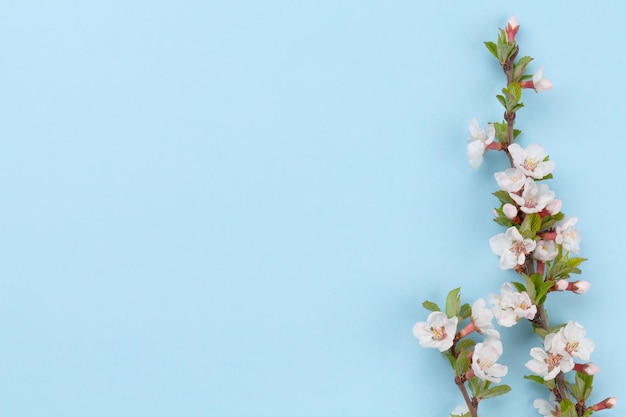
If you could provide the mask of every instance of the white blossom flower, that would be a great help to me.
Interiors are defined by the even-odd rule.
[[[526,176],[522,170],[518,168],[509,168],[502,172],[496,172],[494,176],[500,188],[505,191],[510,192],[516,192],[520,190],[524,185],[526,178]]]
[[[436,348],[441,352],[448,350],[452,346],[458,322],[458,317],[448,318],[444,312],[432,312],[428,317],[426,322],[417,322],[413,328],[413,333],[422,347],[432,348]]]
[[[566,326],[560,329],[557,335],[563,339],[564,346],[564,350],[569,353],[573,357],[585,361],[589,360],[591,354],[595,348],[595,343],[590,339],[585,337],[586,331],[582,325],[574,321],[569,321]]]
[[[499,339],[500,336],[498,331],[494,329],[493,324],[494,313],[491,309],[486,307],[486,303],[483,298],[479,298],[472,306],[471,320],[479,333],[484,334],[489,338],[494,338]]]
[[[501,286],[500,295],[490,294],[489,300],[497,322],[500,326],[507,327],[511,327],[517,323],[521,318],[525,318],[531,320],[535,317],[537,309],[526,292],[518,292],[511,283],[506,282]]]
[[[511,269],[518,265],[524,264],[527,255],[535,249],[536,243],[533,239],[524,239],[516,227],[511,227],[504,232],[492,237],[489,241],[490,247],[495,254],[500,256],[500,260],[499,265],[500,269]]]
[[[554,215],[560,212],[563,204],[561,200],[555,198],[546,204],[545,210],[551,215]]]
[[[543,76],[543,66],[536,71],[532,78],[533,87],[536,92],[540,92],[550,90],[553,86],[552,82]]]
[[[533,404],[533,405],[541,415],[545,417],[549,417],[558,416],[560,413],[559,403],[557,402],[555,397],[552,392],[548,401],[544,399],[536,399]]]
[[[539,240],[536,245],[533,255],[534,259],[544,262],[551,261],[555,259],[558,253],[558,248],[555,242],[551,240]]]
[[[518,143],[514,143],[509,145],[508,149],[513,159],[514,165],[518,168],[527,176],[537,179],[543,178],[552,172],[555,167],[555,163],[552,161],[546,160],[547,154],[544,148],[538,144],[531,144],[525,150]]]
[[[548,185],[544,184],[537,184],[532,178],[526,178],[521,196],[514,193],[509,193],[510,197],[520,206],[520,210],[526,213],[538,213],[542,211],[550,201],[554,199],[555,195],[554,191],[550,190]]]
[[[484,343],[479,343],[475,345],[472,357],[472,369],[475,375],[480,379],[498,383],[502,380],[500,379],[507,374],[508,370],[506,366],[496,363],[502,353],[502,343],[497,339],[488,338]]]
[[[493,124],[487,124],[485,129],[482,129],[479,125],[477,119],[472,119],[469,125],[470,136],[468,137],[467,154],[470,165],[474,168],[478,168],[481,164],[483,160],[483,156],[486,150],[487,146],[493,142],[495,138],[495,129]]]
[[[545,380],[549,380],[554,379],[559,372],[568,372],[572,370],[575,365],[571,356],[565,349],[566,346],[563,339],[555,333],[551,333],[546,336],[544,340],[544,346],[545,350],[536,347],[531,349],[530,354],[533,359],[524,364],[528,369],[540,376]]]
[[[556,234],[555,242],[560,245],[566,250],[578,254],[580,253],[580,244],[582,237],[579,232],[574,226],[577,222],[577,217],[567,217],[555,224]]]

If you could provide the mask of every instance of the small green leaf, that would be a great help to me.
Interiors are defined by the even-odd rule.
[[[424,301],[422,304],[423,307],[428,310],[434,312],[441,311],[439,307],[436,303],[429,301]]]
[[[477,343],[473,340],[468,338],[464,338],[458,342],[455,349],[457,353],[461,354],[461,352],[466,351],[468,351]]]
[[[506,110],[507,106],[506,101],[504,96],[500,95],[496,95],[496,97],[501,104]]]
[[[560,408],[561,412],[560,417],[578,417],[574,403],[567,399],[563,399],[560,404]]]
[[[513,281],[512,283],[520,293],[526,291],[526,287],[521,283]]]
[[[497,58],[495,59],[499,59],[497,50],[497,46],[494,42],[488,41],[483,43],[485,44],[485,45],[489,51],[490,52]]]
[[[531,299],[532,300],[534,300],[536,296],[536,289],[534,281],[531,276],[524,275],[524,277],[526,284],[526,291]]]
[[[450,291],[446,299],[446,307],[445,307],[447,318],[451,318],[459,315],[460,311],[460,288],[457,288]]]
[[[575,257],[573,258],[569,258],[567,261],[568,265],[572,268],[576,268],[577,267],[583,262],[587,260],[586,258]]]
[[[468,318],[471,314],[471,306],[468,304],[466,303],[461,306],[459,315],[461,319],[462,320]]]
[[[553,175],[551,174],[549,174],[539,179],[535,179],[535,181],[540,181],[544,180],[553,179]]]
[[[588,375],[581,373],[577,373],[576,378],[577,385],[579,385],[579,380],[581,381],[580,385],[582,389],[582,400],[585,401],[589,398],[592,392],[593,388],[593,375]]]
[[[478,397],[478,394],[482,391],[484,383],[476,377],[472,377],[466,382],[468,382],[468,386],[474,397]]]
[[[456,361],[456,357],[450,353],[449,354],[449,349],[448,351],[442,352],[442,354],[449,362],[452,368],[454,369]]]
[[[539,336],[543,339],[549,334],[549,332],[542,328],[533,326],[533,331]]]
[[[509,142],[508,131],[508,127],[506,123],[504,122],[500,123],[496,122],[493,124],[495,132],[495,136],[500,143],[507,143]],[[501,101],[501,102],[505,107],[505,102]],[[502,97],[502,100],[504,100],[504,97]]]
[[[519,229],[520,234],[525,238],[533,239],[541,228],[541,217],[536,213],[531,213],[526,215]]]
[[[465,374],[468,370],[470,366],[470,361],[466,355],[461,354],[456,359],[454,367],[455,375],[461,375]]]
[[[510,220],[505,217],[497,217],[492,220],[498,224],[507,228],[511,227],[513,224]]]
[[[513,80],[518,81],[522,78],[521,77],[525,74],[528,64],[534,59],[528,56],[524,56],[524,57],[519,58],[517,62],[514,66],[513,75]]]
[[[570,391],[572,395],[577,402],[581,400],[583,395],[583,390],[579,387],[566,381],[566,384]]]
[[[507,385],[502,384],[504,385],[501,385],[495,386],[486,390],[482,392],[480,397],[484,399],[503,395],[509,392],[512,389]]]
[[[539,376],[535,375],[525,375],[524,378],[535,382],[543,386],[545,382],[543,378]]]
[[[507,192],[503,190],[500,190],[493,193],[492,194],[497,197],[502,204],[513,203],[513,201],[508,192]]]
[[[537,291],[535,303],[539,305],[544,303],[545,301],[546,296],[548,292],[553,286],[554,285],[553,281],[545,281],[547,282],[542,282],[536,289]]]

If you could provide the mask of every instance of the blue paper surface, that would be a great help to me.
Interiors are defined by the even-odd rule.
[[[521,144],[542,143],[557,165],[550,186],[564,202],[563,212],[578,217],[582,235],[583,277],[593,285],[584,297],[565,293],[549,298],[548,309],[554,322],[578,320],[598,346],[591,359],[600,367],[593,398],[626,397],[621,379],[626,369],[617,356],[623,337],[624,185],[626,97],[623,4],[618,2],[358,1],[24,1],[4,3],[0,17],[0,103],[2,116],[0,150],[0,264],[0,416],[134,416],[297,417],[322,416],[446,416],[462,401],[447,363],[435,350],[421,349],[410,328],[429,314],[420,305],[425,298],[442,304],[448,291],[460,286],[466,303],[487,296],[516,275],[498,270],[498,258],[489,250],[488,239],[503,230],[492,221],[494,172],[507,166],[504,154],[488,154],[479,170],[470,169],[465,154],[468,121],[501,121],[502,110],[495,97],[505,82],[497,62],[483,46],[514,13],[522,24],[518,37],[522,55],[532,55],[531,73],[541,66],[555,88],[545,93],[524,92],[525,107],[517,116]],[[540,344],[527,322],[501,331],[512,393],[480,405],[482,416],[533,416],[532,401],[545,393],[523,377],[530,347]]]

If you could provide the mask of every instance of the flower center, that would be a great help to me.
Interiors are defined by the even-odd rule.
[[[527,170],[532,171],[538,166],[540,161],[533,157],[529,157],[531,158],[527,158],[524,160],[523,167]]]
[[[562,358],[562,356],[558,354],[553,354],[548,352],[548,357],[546,361],[546,362],[548,366],[548,370],[549,372],[558,367]]]
[[[430,327],[430,330],[433,336],[432,335],[433,340],[440,341],[445,339],[447,335],[446,335],[444,327]]]
[[[537,206],[538,202],[537,200],[531,197],[532,198],[529,198],[525,199],[524,206],[529,208],[533,208]]]
[[[487,360],[476,359],[476,362],[479,366],[481,370],[484,370],[490,368],[494,365],[494,362]]]
[[[524,243],[521,241],[517,241],[512,244],[512,245],[509,249],[509,250],[517,255],[526,254],[526,249]]]
[[[579,344],[579,342],[577,341],[569,341],[566,346],[565,349],[570,355],[578,348]]]

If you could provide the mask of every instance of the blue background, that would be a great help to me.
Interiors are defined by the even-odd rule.
[[[623,329],[624,180],[626,100],[623,7],[621,2],[353,1],[21,1],[0,4],[0,189],[3,195],[0,210],[0,416],[303,416],[445,416],[462,401],[446,362],[436,351],[422,349],[410,331],[415,322],[425,320],[424,298],[442,303],[448,290],[461,286],[464,302],[487,296],[516,275],[500,271],[487,241],[502,229],[492,222],[494,172],[507,166],[502,154],[489,154],[480,170],[471,170],[464,155],[469,120],[499,121],[502,111],[494,96],[504,84],[499,66],[483,46],[514,13],[522,24],[518,38],[522,53],[536,57],[529,70],[542,66],[556,87],[544,94],[524,91],[525,108],[517,115],[522,144],[543,143],[557,165],[552,186],[568,214],[578,216],[583,239],[584,277],[594,285],[587,295],[556,294],[548,302],[552,322],[578,320],[598,344],[592,359],[600,368],[593,399],[624,395]],[[539,343],[526,322],[502,332],[512,394],[482,403],[481,415],[535,416],[531,403],[545,393],[523,378],[529,348]]]

